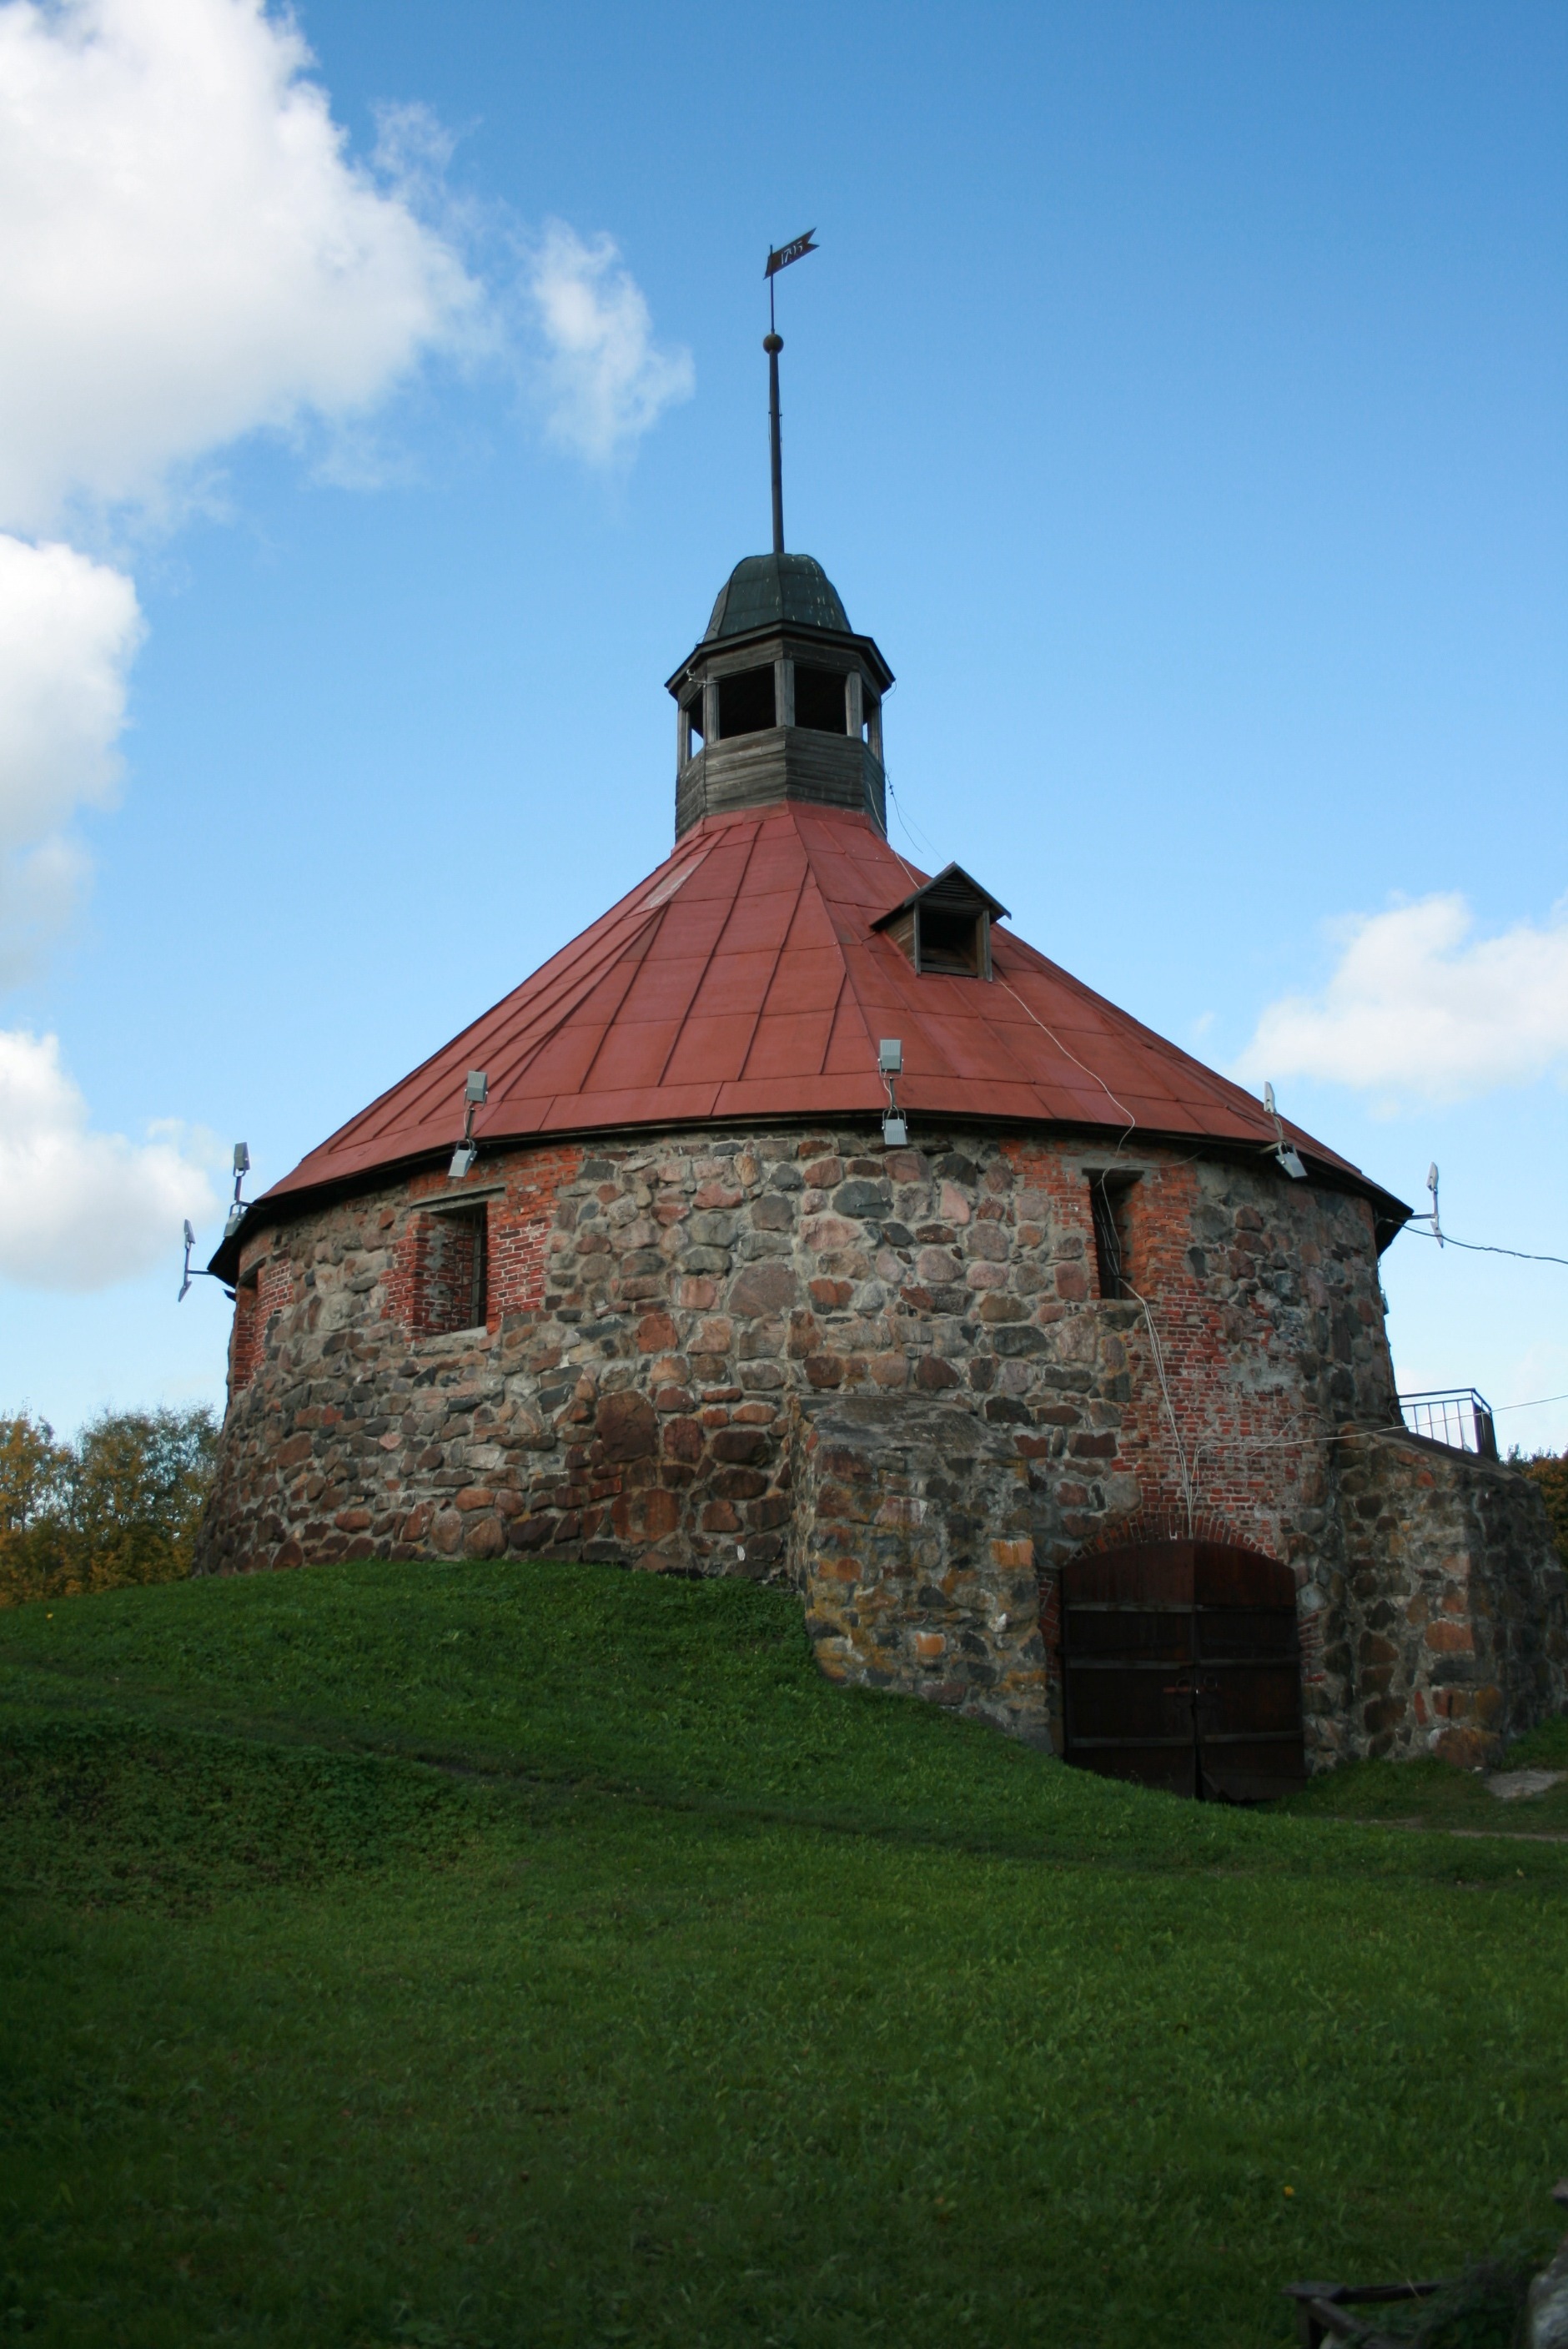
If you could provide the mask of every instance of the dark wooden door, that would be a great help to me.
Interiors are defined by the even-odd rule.
[[[1247,1802],[1272,1798],[1305,1783],[1295,1581],[1288,1567],[1239,1547],[1195,1540],[1133,1545],[1072,1561],[1063,1569],[1062,1598],[1067,1760],[1083,1767],[1199,1798]]]

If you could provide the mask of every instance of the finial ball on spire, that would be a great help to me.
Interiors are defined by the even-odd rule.
[[[770,355],[775,354],[783,348],[783,339],[774,332],[770,332],[763,339],[763,349]]]

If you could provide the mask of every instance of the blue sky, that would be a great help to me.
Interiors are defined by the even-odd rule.
[[[296,42],[244,0],[87,0],[62,14],[0,4],[0,208],[53,255],[44,293],[0,259],[0,298],[26,323],[0,366],[0,553],[30,610],[48,547],[59,629],[0,660],[25,707],[39,663],[57,685],[0,745],[0,843],[13,869],[0,908],[0,1409],[27,1403],[67,1428],[104,1404],[220,1396],[228,1306],[213,1283],[175,1306],[181,1202],[215,1239],[222,1150],[243,1133],[263,1185],[590,920],[668,851],[674,720],[663,688],[734,560],[767,543],[764,252],[814,223],[821,251],[780,280],[789,543],[817,554],[900,678],[886,713],[897,842],[928,864],[956,857],[1006,899],[1030,941],[1181,1044],[1277,1092],[1287,1112],[1414,1205],[1437,1158],[1446,1220],[1461,1237],[1568,1256],[1568,828],[1563,816],[1568,18],[1557,5],[801,6],[519,8],[475,0],[304,0]],[[1568,1391],[1568,1270],[1404,1239],[1387,1260],[1396,1358],[1407,1386],[1477,1383],[1500,1405]],[[137,157],[146,195],[129,227],[70,160],[83,124]],[[1568,1402],[1503,1420],[1504,1441],[1568,1445]],[[218,92],[168,124],[198,59]],[[284,213],[316,242],[273,250]]]

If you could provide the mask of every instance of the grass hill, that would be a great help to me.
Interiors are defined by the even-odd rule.
[[[122,1591],[0,1613],[0,2005],[4,2039],[0,2335],[77,2349],[227,2343],[289,2349],[513,2349],[513,2344],[1048,2344],[1054,2349],[1287,2342],[1286,2280],[1446,2273],[1512,2238],[1551,2239],[1550,2182],[1568,2167],[1567,1847],[1553,1795],[1522,1818],[1439,1765],[1348,1773],[1286,1813],[1239,1814],[1107,1785],[912,1702],[834,1690],[816,1675],[793,1600],[744,1585],[645,1579],[604,1568],[365,1565]],[[1530,1758],[1559,1758],[1560,1725]]]

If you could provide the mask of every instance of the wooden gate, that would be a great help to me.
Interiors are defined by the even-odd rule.
[[[1288,1567],[1240,1547],[1191,1540],[1140,1544],[1080,1557],[1064,1567],[1061,1588],[1067,1760],[1079,1766],[1202,1799],[1251,1803],[1283,1795],[1305,1782],[1295,1578]]]

